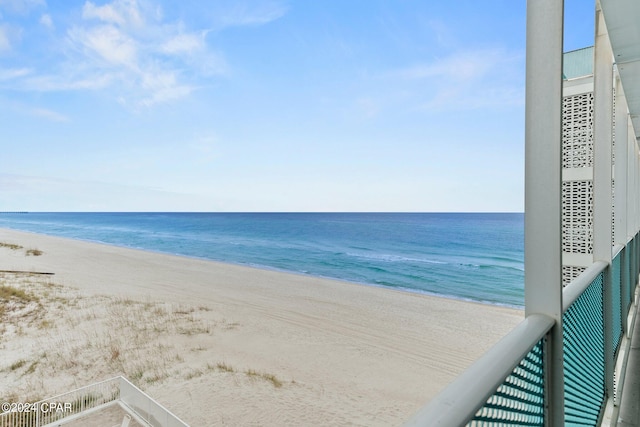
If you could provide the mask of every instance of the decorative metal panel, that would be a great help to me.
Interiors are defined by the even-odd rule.
[[[625,321],[624,318],[628,315],[630,306],[632,299],[631,290],[629,285],[630,283],[631,272],[630,270],[631,268],[629,260],[629,253],[631,250],[629,245],[622,250],[621,255],[621,270],[623,273],[621,276],[621,291],[622,295],[621,298],[622,304],[623,322]]]
[[[594,100],[593,92],[586,93],[563,97],[562,140],[562,162],[563,168],[593,167],[593,122]]]
[[[567,169],[579,169],[592,168],[594,161],[593,153],[594,121],[594,95],[592,91],[563,97],[562,120],[562,168]],[[562,183],[562,251],[569,254],[588,255],[593,254],[593,184],[591,179],[567,180]],[[563,264],[562,279],[563,286],[566,286],[585,269],[585,265],[571,265]],[[587,177],[593,176],[589,173]]]
[[[583,254],[593,254],[593,184],[591,180],[581,180],[579,181],[566,181],[562,183],[562,246],[563,252]]]
[[[563,315],[564,366],[565,416],[565,426],[596,426],[598,420],[605,403],[605,373],[603,292],[604,280],[603,273],[600,273],[583,293],[568,309]]]
[[[615,208],[616,204],[615,191],[615,181],[612,176],[611,185],[612,200],[611,219],[611,226],[612,246],[616,245],[615,244],[616,239],[615,228],[615,213],[616,209]],[[614,171],[612,171],[613,175]]]
[[[564,265],[562,267],[562,279],[563,287],[567,286],[567,285],[582,273],[587,268],[583,267]]]
[[[612,353],[615,354],[620,344],[623,332],[623,307],[621,283],[621,254],[620,252],[612,262],[612,276],[611,291],[612,302],[611,310],[612,318],[613,346]]]
[[[544,382],[543,339],[538,342],[499,387],[494,394],[476,414],[474,418],[466,425],[471,427],[482,426],[544,426]]]

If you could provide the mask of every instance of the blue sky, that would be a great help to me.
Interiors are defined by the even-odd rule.
[[[316,1],[244,0],[179,1],[137,0],[89,1],[0,0],[0,210],[57,211],[523,211],[524,133],[525,0],[401,0],[338,0]],[[569,50],[593,44],[593,5],[583,0],[567,1],[565,47]]]

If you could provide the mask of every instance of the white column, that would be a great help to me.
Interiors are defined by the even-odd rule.
[[[633,195],[634,199],[634,225],[633,232],[634,236],[637,235],[638,231],[640,227],[639,210],[639,205],[638,207],[640,197],[638,197],[639,183],[639,175],[638,173],[640,169],[639,165],[640,161],[640,155],[638,146],[635,140],[633,145],[634,151],[634,175],[635,179]]]
[[[627,131],[628,137],[626,146],[627,148],[627,180],[626,178],[627,186],[627,203],[626,226],[628,240],[632,238],[635,234],[634,223],[634,195],[635,187],[634,166],[635,152],[634,148],[635,142],[633,135],[632,123],[629,116],[627,119]]]
[[[628,112],[626,100],[619,76],[616,76],[616,100],[615,123],[616,134],[614,176],[615,185],[614,198],[615,219],[614,224],[615,233],[614,240],[614,244],[625,245],[628,241],[627,220],[627,191],[628,145]]]
[[[630,186],[629,190],[630,200],[630,205],[629,226],[628,230],[632,236],[635,236],[637,223],[636,214],[637,185],[636,181],[637,159],[637,150],[636,143],[631,137],[630,148],[631,154],[629,159],[630,165],[629,173],[630,177],[629,182]]]
[[[594,153],[593,190],[594,254],[594,261],[601,261],[610,262],[612,242],[611,229],[612,197],[612,136],[613,78],[613,57],[602,13],[599,9],[596,15],[597,22],[594,58]]]
[[[546,389],[549,409],[547,425],[564,425],[564,383],[562,329],[562,296],[561,197],[562,77],[564,0],[528,0],[527,5],[526,93],[525,141],[525,315],[543,314],[555,319],[556,323],[550,334],[546,355],[547,379]]]
[[[611,266],[612,236],[612,175],[613,73],[613,56],[602,12],[599,8],[596,12],[596,34],[594,54],[594,155],[593,200],[593,249],[594,261],[603,261]],[[611,268],[607,268],[604,273],[604,345],[605,367],[605,388],[608,397],[613,396],[614,377],[613,379],[614,365],[613,354],[611,349],[613,345],[612,302],[612,273]]]

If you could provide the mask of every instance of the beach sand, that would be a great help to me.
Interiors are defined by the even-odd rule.
[[[484,352],[523,319],[523,311],[440,298],[312,277],[0,229],[0,242],[14,244],[22,248],[0,245],[0,269],[55,273],[51,275],[0,272],[0,283],[27,292],[5,297],[0,334],[1,400],[32,401],[122,374],[191,426],[227,425],[232,426],[389,426],[402,424]],[[29,249],[42,251],[36,256]]]

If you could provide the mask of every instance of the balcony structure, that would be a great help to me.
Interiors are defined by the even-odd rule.
[[[640,426],[640,327],[636,328],[640,261],[640,66],[640,2],[634,0],[598,0],[594,8],[596,27],[593,47],[563,54],[563,0],[529,0],[527,6],[527,53],[525,147],[525,320],[409,421],[410,426],[629,426]]]
[[[0,427],[105,427],[188,427],[188,425],[124,378],[120,376],[27,405],[17,403],[7,411],[0,414]]]

